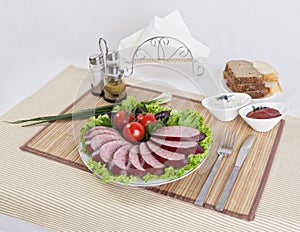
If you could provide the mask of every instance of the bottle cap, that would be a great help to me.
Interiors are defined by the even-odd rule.
[[[104,63],[103,60],[103,56],[99,54],[94,54],[90,56],[89,59],[90,64],[95,65],[103,64]]]
[[[118,61],[119,59],[119,52],[116,50],[111,50],[108,52],[107,59],[107,60],[112,62],[114,63]]]

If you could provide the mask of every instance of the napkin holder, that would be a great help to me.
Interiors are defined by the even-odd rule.
[[[120,51],[123,55],[123,66],[124,72],[127,77],[132,75],[136,65],[145,64],[154,64],[165,65],[176,69],[176,65],[177,66],[183,63],[185,64],[190,63],[190,71],[193,76],[199,77],[204,76],[206,71],[202,62],[198,59],[194,58],[191,51],[188,46],[178,39],[173,37],[167,36],[156,36],[146,40],[135,48],[135,51],[133,47],[132,57],[126,60],[126,51]],[[178,69],[182,69],[179,66]]]

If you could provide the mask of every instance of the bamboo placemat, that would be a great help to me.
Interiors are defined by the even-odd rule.
[[[216,152],[222,133],[226,127],[237,131],[238,137],[236,141],[236,146],[233,154],[223,159],[205,203],[204,207],[213,209],[224,187],[234,165],[238,150],[245,138],[251,134],[256,134],[257,139],[241,169],[227,204],[223,213],[239,218],[247,220],[254,220],[256,210],[264,188],[280,138],[284,124],[283,119],[272,131],[265,133],[259,133],[254,131],[239,117],[230,122],[222,122],[217,120],[201,105],[200,101],[176,95],[168,105],[170,107],[177,110],[188,108],[199,111],[203,117],[205,124],[209,125],[212,131],[214,141],[210,150],[210,155],[203,165],[194,173],[185,178],[175,182],[156,187],[148,188],[149,190],[187,202],[193,203],[208,175],[213,163],[217,157]],[[80,129],[87,120],[75,120],[69,121],[49,123],[20,148],[59,162],[68,165],[87,171],[89,171],[82,162],[78,152],[78,144],[80,133]],[[86,93],[61,113],[75,112],[81,109],[101,106],[107,104],[103,99]],[[160,93],[157,91],[131,86],[127,86],[128,95],[132,95],[141,100],[151,99]]]

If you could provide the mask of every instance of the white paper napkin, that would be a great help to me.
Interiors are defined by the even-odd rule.
[[[171,13],[162,19],[161,17],[155,16],[148,26],[144,28],[121,40],[119,46],[119,51],[127,49],[132,49],[132,52],[129,52],[130,55],[133,55],[134,49],[148,39],[158,36],[169,36],[177,39],[184,43],[190,50],[194,58],[204,57],[207,58],[210,52],[210,49],[192,36],[183,19],[179,11],[176,10]]]

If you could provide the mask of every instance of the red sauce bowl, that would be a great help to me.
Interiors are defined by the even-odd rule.
[[[268,102],[266,103],[260,103],[250,104],[244,107],[239,110],[239,114],[250,127],[255,130],[259,132],[267,132],[273,129],[282,118],[287,114],[288,110],[288,109],[283,103],[277,102]],[[278,110],[281,115],[275,117],[269,118],[258,118],[260,119],[248,117],[247,116],[248,113],[254,110],[252,109],[258,107],[266,107]]]

